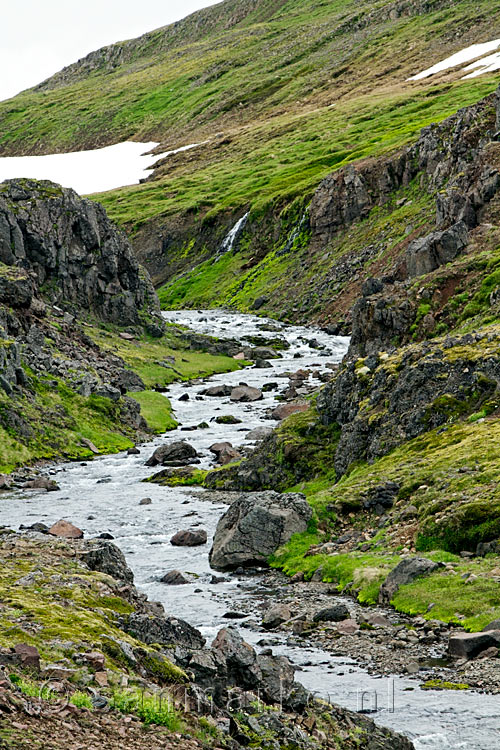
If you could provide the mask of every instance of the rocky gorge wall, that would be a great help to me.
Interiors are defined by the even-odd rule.
[[[141,269],[124,234],[113,225],[100,205],[81,198],[73,191],[48,182],[39,183],[29,180],[10,180],[0,186],[0,262],[6,266],[20,268],[31,274],[36,286],[43,296],[53,304],[92,314],[102,320],[121,325],[140,325],[146,321],[146,315],[156,314],[156,329],[162,330],[157,299],[150,281]],[[26,306],[29,301],[26,290],[26,299],[17,301]],[[2,295],[10,295],[7,288]]]
[[[87,334],[96,323],[127,328],[129,338],[145,332],[160,337],[164,329],[157,298],[148,275],[139,265],[124,234],[108,219],[102,207],[52,183],[27,180],[11,180],[0,185],[0,429],[4,431],[1,465],[16,465],[25,456],[63,450],[73,444],[75,430],[89,433],[89,420],[99,432],[98,424],[132,438],[147,434],[147,426],[140,413],[139,404],[126,396],[127,392],[145,390],[144,382],[119,356],[102,350]]]

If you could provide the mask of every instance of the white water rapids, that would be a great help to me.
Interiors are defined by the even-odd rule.
[[[213,465],[208,446],[217,441],[227,440],[237,446],[245,444],[246,432],[258,426],[276,426],[266,416],[266,411],[276,403],[275,396],[279,391],[265,392],[263,400],[249,404],[233,404],[226,399],[203,397],[199,393],[207,384],[199,382],[194,384],[175,383],[167,390],[177,417],[184,427],[207,421],[210,429],[191,432],[173,431],[142,447],[140,456],[115,455],[98,458],[91,462],[66,464],[56,468],[56,478],[61,487],[60,492],[4,493],[0,500],[0,523],[14,528],[39,521],[50,525],[63,516],[83,529],[87,537],[110,531],[135,574],[136,585],[152,599],[162,601],[167,612],[185,619],[200,629],[208,639],[229,622],[222,617],[229,610],[238,610],[239,602],[252,596],[258,599],[259,578],[231,575],[225,583],[213,584],[207,556],[215,526],[227,507],[204,501],[203,490],[168,488],[140,482],[155,471],[143,465],[158,445],[184,438],[202,453],[202,467]],[[369,675],[348,657],[334,657],[325,651],[301,647],[287,642],[286,636],[278,636],[273,652],[287,654],[296,664],[304,666],[296,676],[308,689],[352,710],[359,708],[360,691],[366,691],[366,705],[372,706],[376,693],[378,710],[373,716],[375,721],[405,734],[413,740],[417,750],[497,750],[500,746],[500,696],[480,695],[470,691],[422,691],[417,681],[397,676],[390,680]],[[164,313],[168,321],[189,326],[197,332],[242,339],[256,334],[272,337],[281,336],[291,344],[281,358],[272,362],[272,369],[247,369],[210,378],[210,384],[237,384],[241,381],[258,387],[277,381],[280,392],[289,385],[284,373],[304,369],[324,371],[327,364],[340,361],[347,348],[348,339],[330,336],[317,329],[286,326],[259,317],[215,310]],[[170,546],[169,539],[177,530],[197,526],[207,529],[209,542],[205,547],[189,548]],[[196,574],[196,582],[180,586],[167,586],[159,582],[160,576],[173,569]],[[246,639],[254,645],[263,635],[246,620],[237,624]],[[221,426],[210,419],[225,414],[242,418],[243,424]],[[152,505],[139,506],[139,501],[146,496],[152,498]],[[261,328],[270,324],[280,330],[269,332]],[[178,401],[185,392],[190,394],[189,401]]]

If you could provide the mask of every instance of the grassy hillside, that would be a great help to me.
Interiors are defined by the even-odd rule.
[[[178,24],[98,52],[61,72],[44,84],[0,105],[0,154],[43,153],[101,146],[127,139],[159,140],[162,149],[208,140],[209,144],[168,158],[149,183],[99,196],[112,216],[133,231],[148,220],[182,215],[213,222],[214,215],[252,208],[253,214],[311,192],[324,176],[340,165],[392,150],[415,137],[421,127],[441,119],[495,89],[495,75],[462,82],[454,71],[422,82],[406,82],[407,77],[471,43],[489,40],[500,11],[491,0],[388,3],[375,0],[322,2],[295,0],[270,4],[267,0],[228,1],[200,12]]]

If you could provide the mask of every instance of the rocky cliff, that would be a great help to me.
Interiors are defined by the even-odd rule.
[[[89,437],[101,444],[101,449],[127,447],[132,439],[146,435],[148,427],[140,414],[139,404],[126,396],[127,392],[144,390],[145,386],[141,378],[119,356],[102,350],[88,334],[100,325],[126,327],[130,338],[145,333],[161,337],[164,326],[159,313],[158,301],[147,274],[138,264],[124,235],[107,217],[103,208],[49,182],[13,180],[0,184],[0,429],[3,443],[0,452],[0,466],[7,469],[34,458],[61,455],[72,456],[90,454]]]
[[[22,308],[30,308],[34,295],[77,315],[91,315],[101,320],[123,326],[150,324],[151,330],[160,336],[163,328],[159,314],[159,305],[149,278],[141,269],[124,234],[113,225],[100,205],[81,198],[74,191],[61,188],[53,183],[24,180],[13,180],[3,183],[0,189],[0,264],[14,268],[13,273],[26,273],[24,283],[15,284],[6,271],[0,291],[1,299]]]

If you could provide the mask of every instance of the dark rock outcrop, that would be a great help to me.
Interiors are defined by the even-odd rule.
[[[379,602],[385,604],[390,603],[393,597],[401,586],[410,583],[419,577],[428,575],[439,568],[439,564],[425,558],[416,557],[409,559],[404,559],[391,571],[381,586],[379,593]]]
[[[134,613],[128,619],[127,629],[130,634],[147,644],[157,643],[166,646],[179,646],[191,649],[203,648],[205,644],[205,639],[198,630],[185,621],[172,617],[159,617],[146,614]]]
[[[111,542],[106,540],[96,539],[96,540],[87,540],[77,553],[90,569],[102,572],[107,574],[118,580],[133,583],[133,572],[128,566],[122,552],[116,545]]]
[[[500,184],[497,171],[489,167],[480,176],[481,189],[477,190],[477,166],[479,154],[494,134],[494,120],[490,118],[490,131],[481,124],[482,116],[491,109],[491,97],[473,106],[465,108],[438,125],[434,124],[423,129],[416,143],[391,157],[364,162],[360,166],[350,165],[325,178],[314,194],[310,208],[310,221],[314,242],[324,245],[341,229],[362,218],[366,218],[374,206],[384,204],[395,191],[408,184],[420,173],[424,175],[430,189],[438,189],[448,182],[447,189],[441,200],[438,212],[438,228],[443,229],[458,221],[464,221],[469,228],[478,223],[478,213],[497,191]],[[449,182],[452,176],[461,181],[462,190],[457,190],[457,185]],[[462,192],[462,197],[450,199],[451,194]]]
[[[467,247],[469,240],[468,230],[463,220],[442,231],[433,233],[413,242],[408,246],[406,254],[407,272],[408,277],[420,276],[429,273],[442,265],[451,261]]]
[[[93,313],[98,318],[121,325],[140,325],[154,319],[155,325],[163,328],[156,296],[150,280],[140,267],[124,234],[108,218],[101,205],[79,197],[74,191],[47,181],[19,180],[5,181],[0,187],[0,263],[32,273],[38,288],[43,288],[44,296],[51,302],[74,313],[75,309]],[[23,284],[21,299],[16,291],[18,305],[28,306],[30,295],[29,285]]]
[[[335,468],[338,476],[343,475],[355,460],[373,460],[390,452],[394,447],[423,433],[445,424],[448,420],[479,410],[484,401],[492,397],[500,385],[500,360],[490,347],[488,356],[479,356],[482,347],[489,347],[489,340],[482,334],[467,334],[444,342],[432,342],[399,350],[392,360],[387,354],[374,357],[374,361],[347,362],[334,379],[324,387],[317,398],[317,407],[322,424],[340,426],[340,437],[335,450]],[[496,340],[496,334],[491,334],[491,341]]]
[[[269,556],[290,539],[293,534],[305,531],[313,513],[302,494],[282,494],[269,492],[243,494],[231,505],[218,524],[209,558],[211,566],[217,570],[233,569],[242,566],[261,565],[266,564]]]

